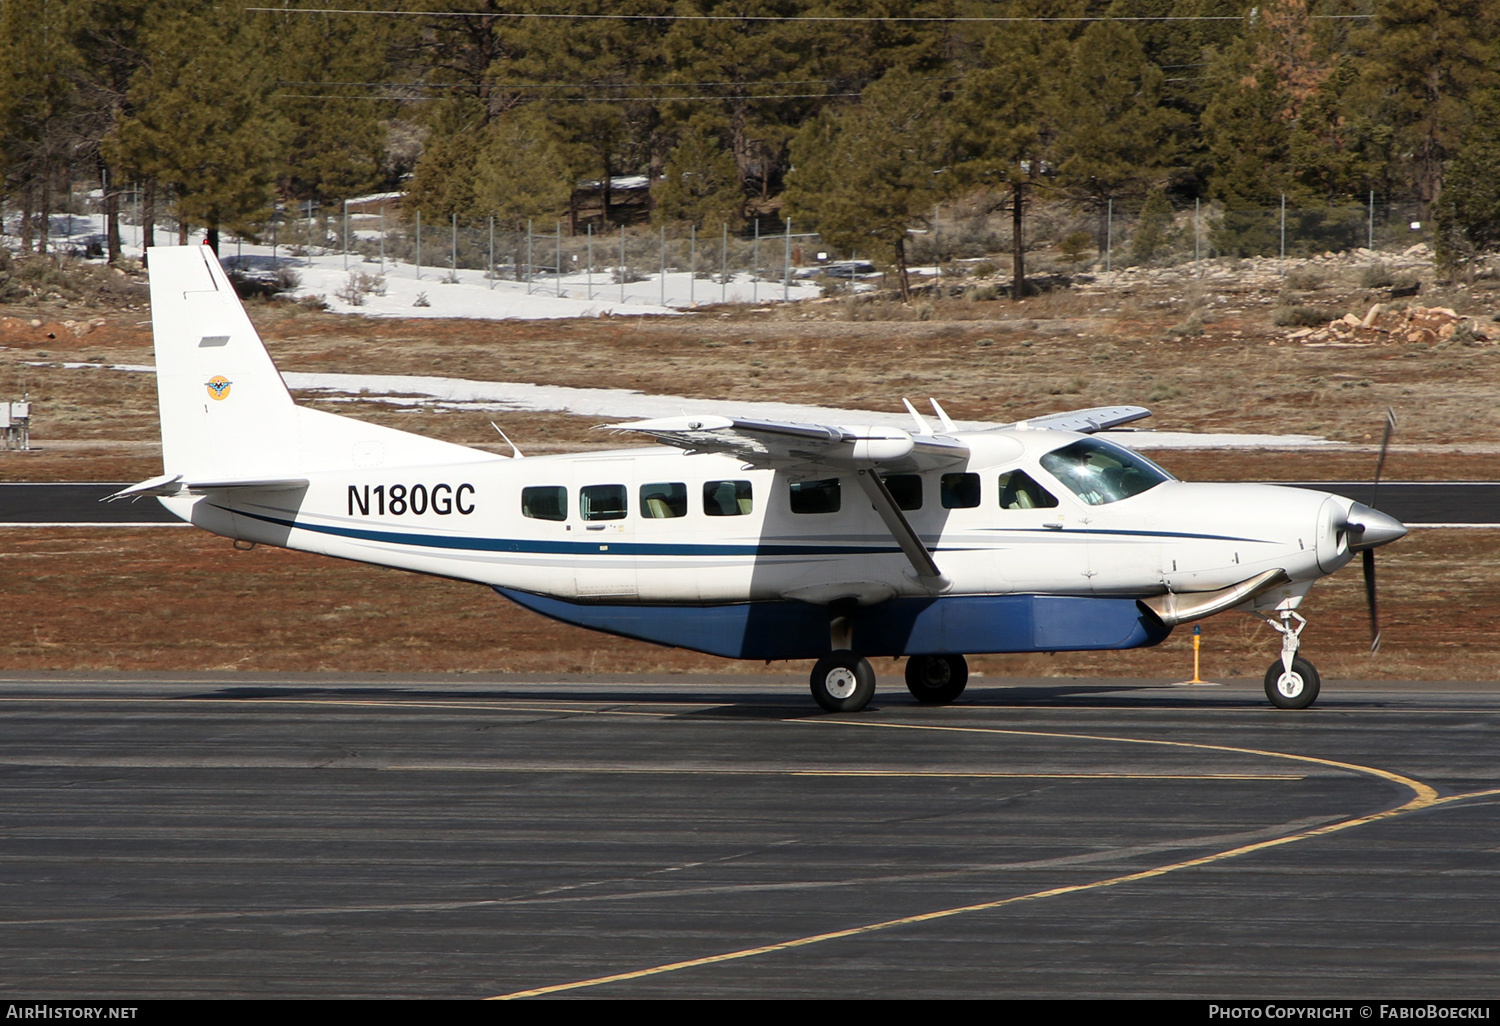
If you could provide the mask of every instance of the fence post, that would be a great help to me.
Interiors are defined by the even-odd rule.
[[[457,241],[456,211],[452,215],[451,256],[450,276],[456,283],[457,277],[456,273]]]
[[[561,243],[560,220],[555,221],[555,264],[556,284],[555,295],[560,298],[561,294]]]
[[[385,247],[386,237],[385,214],[385,208],[382,204],[380,218],[380,269],[382,276],[385,272]]]
[[[528,219],[526,255],[526,263],[525,278],[527,285],[527,294],[532,295],[533,238],[533,224],[532,219]]]
[[[1200,279],[1202,274],[1201,263],[1201,232],[1200,227],[1201,199],[1195,198],[1194,230],[1195,238],[1195,273]]]
[[[621,223],[620,238],[620,266],[619,270],[620,284],[620,303],[625,303],[626,279],[628,276],[626,270],[626,250],[625,227]]]
[[[1284,192],[1280,196],[1280,251],[1281,273],[1284,278],[1286,271],[1285,267],[1286,253],[1286,198]]]
[[[419,209],[416,213],[416,276],[417,280],[421,280],[421,263],[422,255],[421,232],[421,215]]]
[[[723,233],[721,245],[721,303],[727,302],[727,221],[723,225]]]
[[[786,219],[785,236],[784,259],[783,302],[789,301],[790,264],[791,254],[791,235],[792,221],[790,217]]]
[[[759,247],[760,236],[759,227],[759,215],[755,219],[754,238],[752,258],[752,303],[758,303],[758,287]]]
[[[1368,211],[1367,246],[1371,253],[1371,259],[1373,264],[1374,258],[1373,229],[1374,227],[1374,190],[1369,190]]]
[[[1107,280],[1112,280],[1112,198],[1108,198],[1107,203],[1106,244],[1105,251]]]
[[[696,225],[690,222],[690,274],[689,283],[690,287],[689,308],[696,307],[695,296],[696,264]]]
[[[933,255],[937,270],[937,276],[940,283],[943,273],[940,249],[940,204],[935,204],[934,210],[933,233]]]
[[[664,223],[660,226],[660,241],[659,245],[660,261],[659,294],[659,305],[665,306],[665,281],[666,275],[665,252],[665,227]]]
[[[587,226],[587,300],[592,302],[592,221]]]
[[[346,272],[348,269],[349,239],[349,216],[348,199],[343,200],[343,244],[344,254],[343,267]]]

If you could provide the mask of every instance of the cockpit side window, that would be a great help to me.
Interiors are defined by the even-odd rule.
[[[999,505],[1004,510],[1021,510],[1039,508],[1055,508],[1058,504],[1058,500],[1023,470],[1015,470],[1000,474],[998,482]]]
[[[1140,494],[1171,478],[1166,472],[1147,459],[1122,447],[1094,438],[1086,438],[1041,456],[1041,465],[1088,505],[1102,505]]]

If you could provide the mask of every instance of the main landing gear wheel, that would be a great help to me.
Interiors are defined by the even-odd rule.
[[[868,704],[875,690],[876,676],[868,661],[847,649],[833,652],[819,660],[811,673],[810,684],[813,697],[819,706],[828,712],[858,712]]]
[[[909,658],[905,670],[905,678],[908,689],[919,702],[931,704],[948,704],[957,699],[965,689],[968,678],[968,669],[965,657],[960,654],[944,655],[917,655]]]
[[[1267,697],[1274,706],[1284,709],[1302,709],[1311,706],[1318,696],[1320,688],[1320,678],[1314,666],[1306,660],[1298,657],[1293,659],[1291,672],[1285,672],[1282,659],[1277,659],[1267,670],[1264,681]]]

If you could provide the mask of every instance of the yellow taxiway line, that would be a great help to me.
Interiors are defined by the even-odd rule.
[[[1413,778],[1382,769],[1318,757],[1231,746],[1095,735],[974,727],[885,723],[867,721],[822,719],[785,722],[892,729],[929,730],[1165,746],[1300,761],[1377,777],[1410,790],[1413,796],[1401,805],[1378,812],[1149,869],[1081,884],[1067,885],[1010,897],[871,923],[856,927],[593,978],[496,995],[492,1000],[535,997],[644,978],[666,973],[774,953],[826,942],[1064,895],[1092,891],[1162,876],[1181,870],[1205,866],[1268,849],[1328,835],[1460,799],[1500,793],[1500,789],[1440,798],[1434,788]]]

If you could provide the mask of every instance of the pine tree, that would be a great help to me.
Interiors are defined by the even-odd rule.
[[[1471,274],[1474,263],[1481,254],[1500,248],[1500,95],[1491,89],[1477,98],[1474,113],[1475,126],[1445,169],[1443,191],[1435,207],[1436,233],[1436,254],[1439,265],[1449,270],[1467,268]]]
[[[1120,23],[1097,22],[1089,26],[1071,48],[1067,79],[1062,87],[1061,126],[1056,145],[1059,184],[1085,199],[1102,217],[1108,200],[1137,195],[1174,162],[1176,133],[1185,129],[1183,115],[1162,105],[1162,72],[1149,64],[1132,28]]]
[[[605,222],[612,218],[611,178],[622,173],[648,169],[660,141],[661,118],[657,103],[638,87],[660,78],[663,59],[661,41],[670,26],[671,0],[534,0],[538,9],[556,13],[630,15],[622,19],[515,19],[495,28],[505,57],[492,63],[489,72],[498,93],[541,104],[552,128],[557,154],[568,168],[571,179],[597,180]],[[576,227],[576,211],[570,208],[570,226]]]
[[[903,302],[910,297],[906,251],[907,232],[912,225],[925,223],[947,180],[944,114],[936,84],[896,68],[866,89],[860,103],[807,126],[793,142],[794,171],[788,176],[788,214],[811,220],[825,239],[836,246],[876,252],[895,265]]]
[[[119,204],[122,169],[112,160],[114,127],[129,112],[128,92],[132,78],[144,63],[143,36],[150,0],[75,0],[72,44],[79,56],[74,68],[81,101],[79,123],[82,134],[77,155],[97,168],[105,205],[107,258],[113,264],[121,255]]]
[[[1444,166],[1457,153],[1472,122],[1472,100],[1491,87],[1495,79],[1494,56],[1500,12],[1493,0],[1382,0],[1377,6],[1373,23],[1356,41],[1364,52],[1358,67],[1366,101],[1392,129],[1392,157],[1417,198],[1426,207],[1436,202],[1442,190]]]
[[[741,192],[766,195],[783,174],[791,132],[823,102],[816,97],[827,90],[812,68],[814,29],[810,23],[785,21],[701,21],[685,19],[674,21],[662,41],[664,68],[652,90],[662,97],[659,104],[665,124],[686,139],[709,131],[725,140]],[[807,6],[794,0],[689,0],[677,7],[681,13],[771,18],[806,13]]]
[[[700,230],[708,226],[733,223],[737,225],[744,213],[744,194],[735,160],[715,133],[701,124],[689,129],[667,159],[663,177],[653,187],[656,220],[660,223],[688,221]]]
[[[1174,221],[1172,208],[1163,189],[1151,189],[1138,217],[1131,245],[1131,257],[1138,263],[1149,264],[1169,242]]]
[[[391,19],[361,18],[320,14],[274,15],[275,46],[267,55],[281,84],[274,99],[275,114],[286,124],[287,156],[278,176],[283,198],[331,203],[375,187],[382,177],[386,130],[385,123],[395,105],[376,98],[384,91],[347,83],[378,83],[390,78]]]
[[[1066,66],[1068,31],[1056,23],[1023,22],[1000,25],[988,36],[978,66],[969,73],[956,93],[951,114],[955,178],[963,187],[1008,190],[1012,217],[1013,299],[1025,297],[1025,211],[1032,190],[1049,185],[1054,167],[1054,148],[1062,122],[1059,69]],[[1082,5],[1017,1],[1000,8],[1012,16],[1073,16],[1082,12]]]
[[[445,221],[455,214],[466,221],[478,216],[474,187],[479,168],[480,150],[474,141],[485,133],[488,125],[481,103],[471,96],[445,96],[428,110],[429,134],[407,187],[404,208],[409,213],[420,212],[428,222]]]
[[[572,190],[565,166],[557,154],[555,145],[537,107],[526,106],[497,117],[484,129],[478,149],[473,189],[473,213],[480,216],[494,216],[497,222],[510,227],[520,227],[529,219],[552,217],[568,203]]]
[[[203,6],[178,2],[153,5],[147,36],[147,63],[133,79],[129,97],[133,112],[119,127],[118,153],[122,162],[174,190],[180,221],[207,227],[209,244],[216,248],[221,227],[248,234],[270,215],[274,199],[273,183],[283,155],[282,123],[272,115],[269,99],[274,85],[265,62],[253,58],[268,46],[267,23],[225,2]]]
[[[9,0],[0,7],[0,119],[0,152],[4,155],[7,189],[20,191],[23,199],[22,247],[29,249],[34,231],[39,229],[38,252],[46,252],[48,245],[48,221],[52,208],[56,174],[69,161],[79,141],[73,122],[78,113],[77,72],[78,54],[72,43],[73,8],[57,0]],[[33,212],[41,216],[33,223]]]

